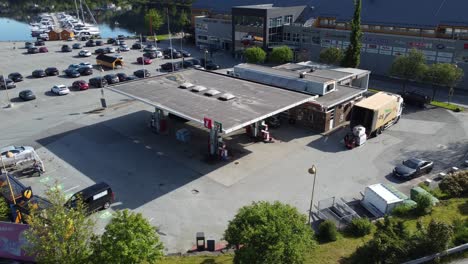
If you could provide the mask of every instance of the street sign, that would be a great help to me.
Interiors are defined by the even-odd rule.
[[[214,125],[215,127],[218,132],[221,133],[222,131],[222,124],[216,121],[215,120]]]
[[[204,120],[204,124],[205,128],[211,129],[213,124],[212,119],[206,118],[205,116]]]

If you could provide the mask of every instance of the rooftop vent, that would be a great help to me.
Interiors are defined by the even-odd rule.
[[[236,97],[232,94],[228,93],[225,93],[223,94],[219,97],[217,98],[223,101],[228,101],[233,99]]]
[[[306,74],[306,72],[302,72],[299,74],[299,78],[305,78]]]
[[[182,83],[179,87],[179,88],[183,89],[187,89],[195,85],[192,85],[194,84],[187,82]]]
[[[211,89],[207,91],[204,93],[206,96],[214,96],[220,93],[220,91],[213,89]]]
[[[207,88],[203,86],[195,85],[197,86],[193,86],[191,89],[191,91],[196,92],[200,92],[206,90]]]

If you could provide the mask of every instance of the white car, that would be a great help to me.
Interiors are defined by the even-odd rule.
[[[130,48],[126,45],[122,45],[120,46],[119,46],[118,50],[121,51],[130,51]]]
[[[106,48],[105,49],[107,53],[112,53],[116,52],[115,48],[111,47],[108,47]]]
[[[91,69],[94,67],[90,64],[92,63],[86,62],[82,62],[79,64],[79,68],[87,68]]]
[[[88,50],[81,50],[78,55],[81,57],[89,57],[93,54]]]
[[[7,166],[15,165],[16,163],[20,161],[29,159],[33,157],[34,148],[29,146],[9,146],[1,148],[0,149],[0,154],[4,164]]]
[[[158,58],[163,58],[163,54],[160,50],[156,50],[158,51],[155,51],[157,59]]]
[[[69,88],[62,84],[61,85],[57,85],[53,86],[53,89],[52,87],[51,92],[56,94],[59,95],[65,95],[70,93],[70,92]]]

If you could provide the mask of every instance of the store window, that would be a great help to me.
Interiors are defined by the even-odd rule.
[[[292,15],[288,15],[284,17],[284,25],[290,25],[292,22],[293,17]]]
[[[291,39],[291,34],[289,33],[284,33],[283,36],[283,40],[288,41],[292,40]]]
[[[294,33],[293,33],[292,37],[292,41],[295,42],[299,42],[300,40],[300,34]]]

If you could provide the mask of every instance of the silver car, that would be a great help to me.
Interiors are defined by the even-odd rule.
[[[9,146],[1,148],[0,149],[0,153],[1,159],[5,165],[5,166],[9,166],[17,164],[18,162],[33,158],[34,148],[29,146]]]

